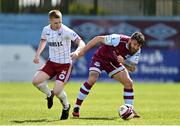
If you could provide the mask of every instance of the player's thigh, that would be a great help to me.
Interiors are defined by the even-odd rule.
[[[32,83],[35,85],[37,85],[49,79],[50,77],[48,74],[42,71],[37,71],[33,78]]]
[[[73,66],[72,68],[72,64],[56,64],[54,68],[56,72],[56,80],[62,81],[65,85],[67,83],[70,77],[72,70]]]
[[[97,80],[99,77],[100,73],[96,71],[90,71],[89,74],[88,81],[87,79],[88,84],[93,85],[94,85]]]
[[[59,80],[56,80],[55,83],[53,90],[54,95],[58,95],[64,88],[64,82]]]
[[[131,88],[133,86],[133,82],[129,75],[128,71],[125,69],[113,75],[113,78],[121,83],[125,86]]]

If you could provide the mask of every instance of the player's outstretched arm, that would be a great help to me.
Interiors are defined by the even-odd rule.
[[[80,57],[84,55],[88,50],[92,48],[99,43],[104,41],[105,36],[97,36],[95,37],[91,40],[90,40],[86,46],[78,53],[78,57]]]
[[[41,39],[40,43],[35,55],[33,62],[36,64],[37,64],[41,61],[39,61],[40,59],[40,55],[44,49],[46,45],[46,40],[42,39]]]

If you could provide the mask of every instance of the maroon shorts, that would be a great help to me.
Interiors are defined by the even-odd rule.
[[[48,60],[44,66],[40,70],[46,73],[51,77],[49,78],[54,78],[52,77],[56,76],[56,80],[59,80],[63,82],[67,82],[70,76],[72,69],[72,64],[68,63],[69,64],[63,64],[55,63],[49,60]]]
[[[120,71],[124,70],[125,69],[124,66],[119,64],[116,60],[112,61],[108,61],[108,59],[104,59],[96,56],[93,56],[91,62],[90,66],[89,71],[96,71],[100,73],[103,71],[101,70],[105,70],[107,74],[111,77],[115,74],[119,72]]]

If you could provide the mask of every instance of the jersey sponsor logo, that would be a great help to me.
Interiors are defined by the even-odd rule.
[[[63,46],[63,43],[61,42],[48,42],[48,45],[51,46],[57,47],[62,46]]]

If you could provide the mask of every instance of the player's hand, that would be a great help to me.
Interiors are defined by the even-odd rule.
[[[76,60],[78,57],[78,52],[74,51],[76,52],[72,52],[70,55],[70,56],[72,60]]]
[[[120,54],[118,57],[117,55],[117,60],[119,63],[120,64],[124,64],[124,59]]]
[[[34,60],[32,61],[36,64],[37,64],[41,61],[40,60],[39,56],[35,56]]]
[[[78,53],[78,57],[80,57],[84,55],[85,53],[83,49]]]
[[[76,51],[71,53],[70,55],[72,60],[75,60],[79,58],[85,54],[83,50],[79,51]]]

